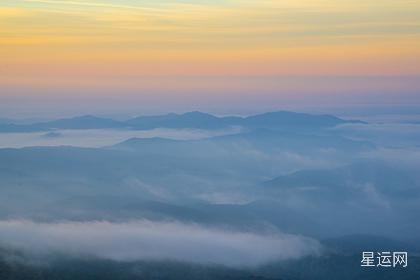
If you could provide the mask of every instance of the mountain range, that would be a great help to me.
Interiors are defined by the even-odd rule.
[[[57,129],[103,129],[107,128],[118,129],[148,130],[158,128],[187,129],[221,129],[234,126],[239,126],[249,128],[262,128],[279,129],[298,128],[303,129],[308,128],[315,129],[329,127],[347,123],[363,123],[360,121],[346,120],[330,115],[317,115],[284,111],[271,112],[245,117],[232,116],[224,117],[219,117],[201,112],[195,111],[182,114],[169,113],[169,114],[153,116],[141,116],[122,121],[88,115],[71,118],[60,119],[46,122],[39,122],[31,124],[18,124],[10,120],[0,122],[0,132],[23,132],[46,131]]]

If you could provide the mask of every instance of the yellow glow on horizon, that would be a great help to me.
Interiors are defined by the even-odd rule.
[[[373,1],[351,0],[301,0],[291,1],[249,0],[201,2],[156,1],[151,4],[144,1],[93,1],[38,0],[14,1],[4,0],[0,5],[0,85],[16,85],[21,82],[47,85],[53,83],[50,79],[66,84],[89,80],[106,85],[106,79],[113,76],[142,77],[152,76],[279,75],[420,75],[420,2],[408,0],[401,1],[393,0]]]

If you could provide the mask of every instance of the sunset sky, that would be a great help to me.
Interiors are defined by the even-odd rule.
[[[196,109],[221,113],[243,113],[260,110],[292,107],[370,104],[420,104],[420,1],[396,0],[369,1],[363,0],[257,0],[169,1],[89,0],[85,1],[49,0],[1,0],[0,6],[0,116],[42,114],[46,115],[90,113],[147,113],[162,111],[183,111]]]

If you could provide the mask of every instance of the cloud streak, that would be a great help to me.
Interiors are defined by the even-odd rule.
[[[129,5],[114,4],[110,3],[92,2],[69,1],[50,0],[25,0],[25,2],[45,3],[46,4],[67,5],[81,6],[100,7],[112,8],[121,9],[132,9],[145,11],[150,12],[161,12],[161,10],[159,9]]]
[[[21,249],[27,252],[36,254],[61,253],[68,254],[72,256],[85,255],[120,261],[153,260],[174,260],[184,262],[207,264],[217,264],[235,267],[250,266],[257,266],[271,261],[291,259],[295,259],[309,255],[318,255],[321,251],[321,245],[315,240],[304,237],[276,232],[272,233],[260,233],[231,231],[175,222],[155,222],[147,220],[134,221],[125,223],[114,223],[103,221],[79,222],[37,223],[30,221],[11,220],[7,221],[0,221],[0,245]]]

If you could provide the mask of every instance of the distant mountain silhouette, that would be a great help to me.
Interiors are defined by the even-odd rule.
[[[312,127],[316,128],[323,127],[330,127],[345,123],[352,122],[356,121],[347,121],[331,115],[313,115],[304,113],[300,113],[283,111],[279,111],[277,112],[272,112],[251,116],[244,119],[246,126],[257,127],[261,128],[268,127]]]
[[[330,115],[316,115],[283,111],[273,112],[246,117],[237,117],[233,116],[227,117],[219,117],[209,114],[196,111],[182,114],[178,114],[172,113],[164,115],[152,116],[142,116],[130,119],[126,121],[120,121],[88,115],[71,118],[62,119],[25,125],[19,125],[11,123],[0,123],[0,132],[19,132],[46,131],[54,129],[93,129],[116,128],[122,128],[140,130],[145,130],[157,128],[190,129],[221,129],[234,126],[239,126],[251,128],[290,129],[290,128],[309,129],[316,129],[330,127],[346,123],[363,123],[359,121],[346,120]]]
[[[189,128],[212,129],[222,128],[233,123],[228,122],[225,118],[221,118],[205,113],[196,111],[194,112],[190,112],[183,114],[176,114],[172,113],[164,115],[158,116],[145,116],[139,117],[126,121],[126,124],[134,128],[139,129],[150,129],[162,127],[163,128]],[[240,118],[233,118],[236,119],[240,120]]]
[[[123,123],[111,119],[101,118],[89,115],[75,117],[73,118],[61,119],[49,122],[41,123],[34,124],[34,126],[47,129],[85,129],[104,128],[108,128],[123,127],[124,125]]]
[[[220,149],[231,152],[235,151],[240,152],[241,148],[245,145],[250,148],[270,153],[281,150],[302,152],[307,151],[309,152],[314,149],[334,149],[338,151],[367,151],[375,148],[374,144],[368,141],[354,140],[333,134],[329,134],[319,135],[307,133],[298,133],[299,129],[289,129],[284,131],[263,128],[259,128],[244,132],[230,135],[225,135],[196,140],[176,140],[156,137],[150,138],[138,138],[134,137],[114,145],[108,148],[115,149],[123,149],[138,153],[155,153],[159,154],[164,153],[184,155],[187,154],[208,154],[213,149],[215,153]]]
[[[0,132],[23,132],[46,131],[56,129],[93,129],[114,128],[118,128],[125,127],[124,123],[110,119],[96,117],[90,115],[86,115],[82,116],[71,118],[60,119],[46,122],[42,122],[31,124],[23,125],[11,124],[13,123],[5,124],[0,124]]]
[[[7,118],[0,118],[0,124],[10,124],[15,122],[14,120]]]
[[[303,170],[290,174],[277,177],[264,183],[265,187],[272,190],[305,190],[326,195],[337,194],[346,196],[355,194],[357,192],[363,193],[374,188],[376,192],[386,195],[389,195],[395,198],[399,196],[404,197],[410,197],[419,195],[416,186],[416,180],[410,172],[403,170],[380,161],[364,161],[332,169],[308,170]]]

